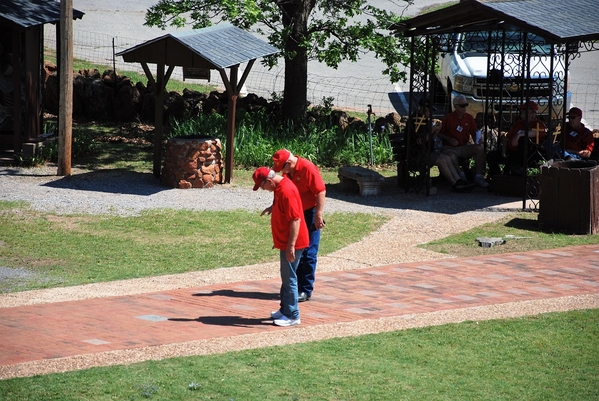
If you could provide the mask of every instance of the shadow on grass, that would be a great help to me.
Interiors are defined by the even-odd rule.
[[[537,232],[543,232],[539,226],[538,220],[534,219],[514,218],[506,223],[505,226],[508,227],[517,229],[521,230]]]

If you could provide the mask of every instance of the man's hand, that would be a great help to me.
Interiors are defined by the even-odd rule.
[[[324,227],[325,226],[325,222],[322,215],[316,214],[314,220],[314,224],[317,229],[320,229]]]
[[[262,216],[266,214],[270,215],[272,212],[272,206],[269,207],[263,210],[260,216]]]
[[[291,263],[295,261],[295,248],[293,247],[291,247],[286,249],[286,257],[287,261]]]
[[[512,147],[517,147],[518,145],[518,141],[520,137],[519,133],[515,135],[514,135],[512,139],[511,138],[511,143]]]

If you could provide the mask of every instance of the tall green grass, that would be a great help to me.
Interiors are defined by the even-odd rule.
[[[297,123],[280,120],[276,115],[263,111],[250,113],[240,110],[236,123],[235,136],[235,164],[239,167],[254,167],[272,164],[271,157],[277,149],[286,148],[293,153],[324,167],[333,167],[343,165],[366,165],[370,163],[370,141],[368,131],[357,129],[343,129],[331,123],[327,115],[307,123]],[[224,147],[228,146],[224,135],[227,117],[214,113],[200,115],[192,119],[181,121],[171,121],[169,136],[182,136],[197,134],[220,137]],[[373,158],[374,165],[393,163],[393,153],[388,134],[384,132],[372,136]]]

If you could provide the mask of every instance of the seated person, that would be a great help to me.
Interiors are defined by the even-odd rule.
[[[431,133],[433,142],[431,147],[431,151],[429,155],[431,164],[437,166],[441,175],[452,185],[452,189],[457,192],[464,192],[472,190],[476,185],[467,181],[465,175],[461,170],[458,158],[454,152],[444,152],[442,143],[438,136],[442,126],[439,120],[435,121],[431,120]],[[418,114],[415,120],[416,125],[415,130],[418,134],[425,133],[427,142],[429,140],[428,133],[424,131],[428,128],[427,125],[430,118],[430,108],[426,105],[421,105],[418,110]],[[424,125],[420,124],[424,121]]]
[[[489,169],[489,175],[492,179],[493,176],[501,173],[500,166],[502,164],[508,166],[523,166],[524,152],[531,156],[537,151],[535,146],[541,144],[544,140],[546,135],[547,129],[544,123],[537,118],[538,104],[533,101],[520,105],[521,118],[512,125],[504,138],[502,138],[502,143],[498,149],[491,151],[487,154],[487,162]]]
[[[453,99],[454,111],[446,115],[443,119],[441,129],[438,135],[441,139],[443,143],[443,153],[453,153],[459,158],[464,158],[469,159],[474,157],[476,174],[474,180],[475,184],[484,187],[490,186],[484,179],[482,173],[484,168],[485,158],[484,150],[482,146],[475,143],[477,129],[474,117],[466,112],[467,103],[466,99],[462,94]]]
[[[567,117],[568,121],[565,126],[565,146],[564,159],[587,159],[590,157],[594,147],[594,137],[592,132],[581,122],[582,116],[582,111],[578,108],[574,107],[569,110]]]

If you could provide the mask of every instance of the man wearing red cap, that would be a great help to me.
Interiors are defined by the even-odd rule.
[[[309,232],[310,244],[303,254],[297,270],[299,294],[299,302],[307,301],[311,298],[314,287],[317,256],[320,240],[320,229],[324,227],[323,212],[326,194],[326,187],[318,169],[313,163],[308,160],[295,156],[288,149],[281,149],[273,154],[273,171],[281,172],[295,184],[301,197],[304,212],[304,216]]]
[[[468,105],[466,98],[462,95],[458,95],[453,99],[454,111],[448,114],[444,117],[441,125],[441,129],[437,135],[443,142],[443,153],[453,152],[459,158],[474,158],[475,164],[475,173],[474,181],[476,185],[486,188],[490,185],[485,180],[482,174],[484,169],[485,159],[484,149],[481,145],[476,143],[477,132],[477,128],[475,120],[473,116],[466,112]],[[462,173],[459,177],[464,181],[467,177]]]
[[[588,159],[593,151],[594,145],[594,140],[593,133],[581,122],[582,118],[582,110],[573,106],[569,111],[567,116],[568,120],[565,127],[565,146],[564,159]]]
[[[489,175],[491,178],[501,172],[499,165],[522,166],[524,159],[524,152],[528,152],[528,156],[534,155],[536,151],[535,145],[541,145],[546,135],[547,129],[544,123],[537,118],[538,104],[532,100],[520,106],[521,118],[514,123],[510,128],[504,140],[505,149],[499,149],[491,151],[487,154],[487,162],[489,169]]]
[[[308,232],[304,218],[301,200],[297,189],[288,178],[276,175],[274,171],[266,167],[260,167],[253,173],[254,187],[254,192],[260,188],[274,193],[273,205],[267,210],[271,215],[271,229],[274,247],[280,250],[280,272],[282,284],[280,291],[280,309],[270,313],[275,325],[282,326],[289,326],[301,324],[298,303],[298,282],[296,272],[302,253],[309,244]]]

